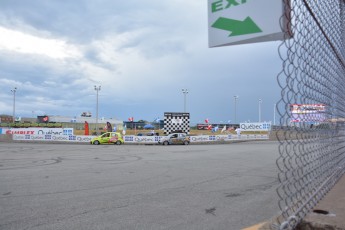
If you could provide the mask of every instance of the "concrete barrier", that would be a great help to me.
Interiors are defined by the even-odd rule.
[[[24,134],[1,134],[1,141],[29,142],[53,142],[76,143],[85,143],[89,144],[92,138],[96,136],[72,135],[64,135],[42,134],[38,135]],[[196,144],[219,143],[226,143],[242,141],[259,140],[269,140],[269,135],[262,134],[240,135],[232,135],[210,135],[190,136],[190,140],[191,144]],[[127,135],[123,137],[126,144],[158,144],[159,140],[164,136],[141,136]]]
[[[13,140],[13,135],[11,134],[0,134],[0,142],[12,142]]]

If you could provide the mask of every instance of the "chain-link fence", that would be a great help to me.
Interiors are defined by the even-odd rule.
[[[344,0],[284,0],[286,4],[286,16],[290,22],[290,31],[286,32],[286,38],[279,48],[279,53],[283,63],[283,67],[277,78],[281,91],[281,99],[277,105],[277,109],[280,116],[280,130],[277,134],[280,155],[276,162],[279,170],[278,177],[281,185],[277,189],[281,214],[270,228],[275,229],[294,229],[299,222],[304,218],[335,184],[345,171],[345,42],[345,4]]]

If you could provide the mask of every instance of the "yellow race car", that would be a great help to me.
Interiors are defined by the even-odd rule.
[[[124,144],[124,141],[121,134],[117,132],[107,132],[97,137],[93,138],[90,142],[90,144],[96,144],[94,145],[105,144],[114,144],[119,145]]]

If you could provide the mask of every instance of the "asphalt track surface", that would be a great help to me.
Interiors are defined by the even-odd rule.
[[[269,219],[278,212],[276,189],[278,185],[275,161],[278,156],[277,142],[260,141],[213,145],[166,146],[128,145],[101,145],[49,144],[25,143],[0,143],[0,230],[16,229],[55,230],[59,229],[94,230],[98,229],[153,230],[159,229],[180,230],[237,230]]]

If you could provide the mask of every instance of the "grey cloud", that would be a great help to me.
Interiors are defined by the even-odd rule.
[[[20,54],[9,51],[0,51],[0,80],[6,84],[0,85],[0,91],[7,92],[12,86],[11,78],[22,85],[18,97],[18,111],[42,110],[52,114],[68,115],[72,114],[76,115],[85,110],[94,112],[96,100],[93,85],[98,84],[102,85],[99,104],[100,116],[116,116],[123,119],[133,115],[137,119],[152,119],[168,111],[183,111],[183,101],[182,88],[188,88],[187,106],[193,120],[202,120],[206,118],[228,121],[233,115],[233,95],[240,95],[238,111],[238,118],[254,120],[257,116],[257,98],[263,98],[263,118],[270,117],[273,104],[280,93],[275,80],[280,68],[280,61],[277,55],[277,43],[266,43],[209,49],[207,42],[207,17],[206,2],[195,1],[191,2],[152,0],[130,0],[124,1],[102,0],[98,1],[80,0],[69,1],[51,0],[44,1],[2,0],[0,4],[0,26],[65,41],[78,48],[82,55],[79,59],[71,59],[59,60],[37,55]],[[42,108],[43,102],[46,102],[46,108]],[[118,44],[118,38],[124,39]]]
[[[18,28],[24,22],[30,25],[38,30],[49,31],[55,36],[68,38],[75,42],[87,42],[100,38],[109,33],[121,33],[124,31],[128,31],[142,28],[146,26],[153,26],[161,21],[155,17],[148,21],[146,20],[155,13],[155,7],[159,8],[163,6],[159,1],[116,1],[109,0],[95,1],[82,0],[68,1],[51,0],[47,1],[35,0],[29,1],[14,0],[10,1],[0,1],[0,13],[3,19],[1,24],[6,27]]]

